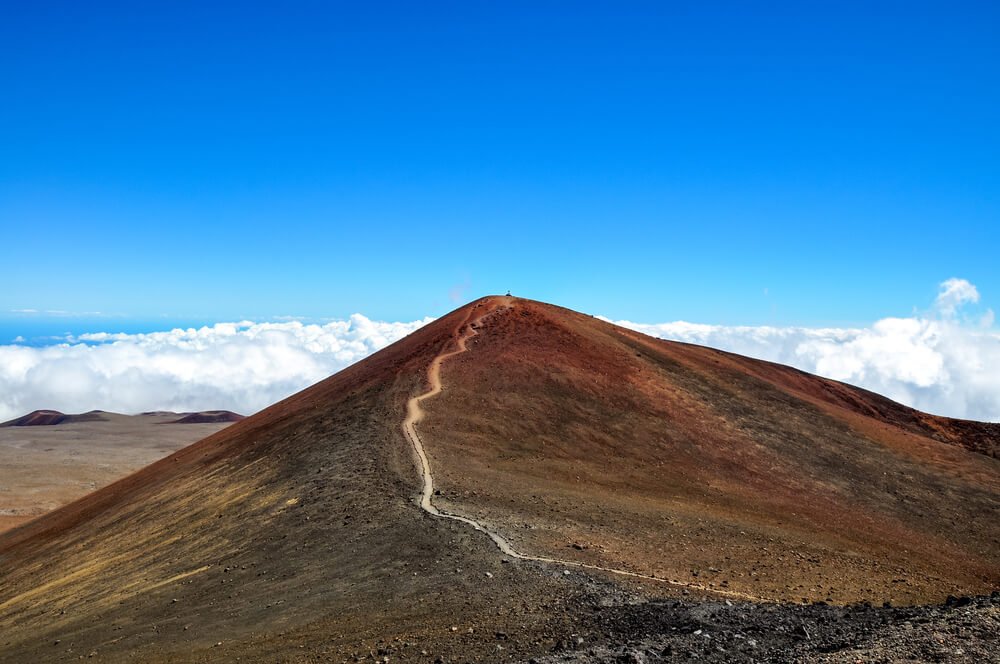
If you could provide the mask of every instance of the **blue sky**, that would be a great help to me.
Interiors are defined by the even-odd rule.
[[[619,319],[754,325],[855,325],[929,306],[943,280],[956,276],[974,283],[986,302],[999,300],[1000,196],[1000,12],[993,3],[633,3],[328,3],[38,3],[7,4],[0,22],[0,217],[0,329],[60,331],[163,329],[167,324],[281,317],[344,317],[359,311],[376,320],[411,320],[440,314],[475,296],[504,290]],[[12,313],[24,309],[103,313],[81,316]]]

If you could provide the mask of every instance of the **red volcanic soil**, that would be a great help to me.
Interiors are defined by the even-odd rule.
[[[237,422],[246,418],[245,416],[226,410],[214,410],[188,413],[177,419],[166,424],[189,424]]]
[[[782,601],[876,602],[913,603],[995,588],[1000,582],[1000,462],[968,449],[996,450],[1000,426],[937,418],[910,410],[872,393],[781,366],[694,345],[659,340],[558,307],[518,299],[516,306],[491,314],[463,353],[442,366],[443,395],[427,402],[423,430],[443,508],[474,517],[511,539],[521,550],[752,594]]]
[[[0,424],[0,427],[21,426],[48,426],[71,423],[102,421],[108,421],[103,415],[103,411],[96,410],[85,413],[68,415],[54,410],[37,410],[20,417]]]
[[[995,458],[1000,458],[1000,423],[990,423],[957,419],[931,415],[903,405],[873,392],[839,382],[821,378],[787,366],[716,351],[734,364],[737,371],[743,371],[781,385],[790,392],[813,403],[837,407],[840,412],[846,411],[918,436],[954,445]]]
[[[748,611],[740,605],[663,603],[664,596],[711,599],[713,594],[576,567],[504,557],[483,531],[420,510],[421,477],[401,425],[408,399],[427,390],[427,368],[471,321],[478,333],[439,369],[444,391],[422,403],[426,416],[417,426],[440,494],[433,497],[437,508],[477,519],[527,554],[609,567],[783,602],[884,600],[906,604],[990,591],[1000,585],[1000,461],[968,448],[996,449],[995,428],[919,415],[861,390],[758,361],[695,346],[656,340],[559,307],[513,298],[495,297],[473,302],[324,381],[71,504],[0,536],[0,661],[56,661],[94,654],[104,661],[338,661],[372,659],[519,661],[580,643],[608,646],[654,630],[691,636],[691,653],[716,646],[694,631],[708,615],[790,616],[824,625],[854,616],[838,607],[792,609],[781,604]],[[766,638],[816,648],[838,647],[821,636],[794,637],[792,623],[777,618],[752,632],[763,648]],[[802,659],[784,652],[768,661]],[[816,636],[814,623],[796,628]]]

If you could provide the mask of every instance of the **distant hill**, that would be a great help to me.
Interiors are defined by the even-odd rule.
[[[187,413],[178,419],[167,423],[168,424],[189,424],[237,422],[246,418],[245,416],[226,410],[213,410],[211,411],[206,411]]]
[[[96,410],[80,414],[66,414],[53,410],[37,410],[20,417],[0,424],[0,427],[23,426],[49,426],[70,423],[101,421],[108,421],[104,411]]]
[[[95,410],[80,414],[66,414],[59,411],[43,409],[37,410],[15,419],[0,424],[1,427],[50,426],[73,423],[92,422],[107,422],[112,418],[117,419],[131,417],[155,417],[178,416],[177,419],[161,422],[161,424],[186,424],[231,423],[245,419],[245,416],[226,410],[212,410],[195,412],[177,413],[166,411],[151,411],[142,413],[138,416],[130,416],[99,410]]]

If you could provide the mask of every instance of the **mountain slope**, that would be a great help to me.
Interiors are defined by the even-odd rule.
[[[697,579],[707,584],[782,600],[919,602],[996,586],[1000,578],[1000,528],[996,520],[1000,482],[998,460],[950,444],[965,428],[980,427],[997,443],[1000,427],[926,416],[859,389],[783,367],[698,346],[658,340],[551,305],[518,300],[517,306],[492,316],[468,344],[469,350],[442,367],[445,392],[428,404],[424,429],[443,507],[481,519],[529,551],[686,581]],[[929,437],[932,432],[947,436],[949,443]],[[903,422],[906,412],[920,416]]]
[[[346,657],[387,646],[397,636],[437,654],[463,649],[473,633],[517,632],[525,638],[505,645],[509,653],[541,639],[566,617],[546,610],[549,602],[575,593],[573,581],[502,563],[491,543],[469,528],[427,517],[411,500],[419,489],[411,451],[400,429],[405,399],[421,388],[427,364],[449,341],[462,312],[457,312],[307,390],[82,499],[0,536],[0,661],[59,661],[96,652],[106,661],[221,661],[238,657],[270,661],[331,651]]]
[[[557,307],[514,298],[488,298],[472,303],[328,379],[118,482],[0,537],[0,661],[57,661],[97,653],[104,661],[339,660],[354,657],[500,659],[534,656],[589,625],[606,641],[622,631],[633,591],[654,597],[679,591],[666,584],[503,557],[490,539],[463,523],[434,517],[419,508],[420,476],[401,426],[408,398],[425,390],[428,366],[472,320],[477,329],[464,351],[441,364],[442,392],[423,403],[426,418],[417,425],[440,495],[432,496],[436,507],[475,518],[528,553],[623,569],[776,599],[887,599],[906,602],[990,589],[997,584],[998,461],[822,399],[782,377],[779,368],[701,348],[654,340]],[[810,388],[834,383],[796,374]]]

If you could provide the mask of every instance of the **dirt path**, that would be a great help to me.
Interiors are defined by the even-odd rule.
[[[539,562],[598,571],[744,600],[766,602],[770,600],[741,592],[711,588],[702,585],[667,579],[620,569],[608,568],[581,562],[525,554],[517,551],[502,535],[490,530],[474,519],[442,511],[433,504],[434,485],[429,460],[416,427],[425,415],[420,403],[439,394],[443,390],[439,370],[444,361],[467,350],[467,341],[477,334],[476,327],[497,310],[485,313],[472,321],[473,309],[466,317],[453,333],[457,348],[448,352],[443,351],[434,358],[428,368],[427,375],[430,390],[408,400],[406,408],[406,416],[402,425],[406,437],[410,441],[419,460],[423,484],[420,506],[431,515],[464,523],[485,534],[493,541],[502,553],[515,559]]]

